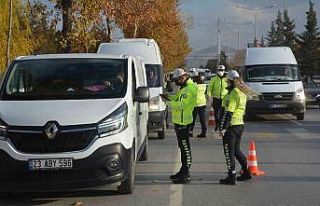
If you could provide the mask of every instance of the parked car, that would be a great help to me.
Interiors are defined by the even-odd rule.
[[[314,80],[308,79],[307,80],[303,82],[304,89],[305,91],[306,99],[306,103],[309,105],[319,105],[320,88],[319,84],[317,84]]]
[[[118,191],[122,194],[128,194],[133,192],[134,184],[134,165],[137,160],[146,160],[148,151],[147,127],[149,94],[143,60],[131,56],[119,55],[75,54],[58,54],[54,55],[41,55],[22,57],[13,61],[5,75],[1,86],[0,101],[0,192],[43,191],[61,191],[81,189],[93,186],[112,183],[118,183]]]

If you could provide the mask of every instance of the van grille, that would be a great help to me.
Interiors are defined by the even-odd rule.
[[[11,141],[14,147],[21,152],[30,153],[37,153],[41,154],[50,153],[56,153],[77,151],[85,149],[94,139],[97,135],[97,130],[92,128],[87,130],[83,129],[80,130],[74,129],[70,132],[62,130],[57,134],[55,138],[50,139],[40,130],[31,132],[26,130],[14,130],[8,131],[8,137]]]
[[[263,93],[263,100],[266,101],[291,101],[293,97],[293,93],[289,93],[290,92],[286,93]]]

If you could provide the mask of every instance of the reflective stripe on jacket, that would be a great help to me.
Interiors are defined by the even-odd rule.
[[[236,88],[235,88],[228,94],[227,94],[223,100],[222,105],[222,107],[225,107],[225,110],[233,113],[232,115],[231,122],[230,126],[237,125],[242,125],[244,124],[243,117],[245,113],[247,98],[247,97],[243,92]]]
[[[196,104],[197,94],[197,87],[195,83],[190,79],[188,79],[186,85],[178,91],[176,95],[170,97],[170,101],[167,102],[168,106],[172,106],[172,122],[176,124],[183,125],[187,125],[192,123],[193,121],[193,110]]]
[[[209,97],[211,97],[211,96],[218,99],[223,99],[224,97],[228,92],[226,88],[227,86],[227,82],[225,77],[219,77],[219,75],[215,75],[215,76],[211,78],[208,88],[208,92],[207,92]]]

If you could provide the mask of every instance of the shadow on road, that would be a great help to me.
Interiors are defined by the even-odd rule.
[[[97,197],[108,196],[121,195],[115,191],[105,190],[82,190],[84,191],[68,192],[61,192],[39,193],[11,193],[1,194],[1,198],[0,205],[39,205],[51,203],[51,202],[55,202],[62,198],[76,198]]]

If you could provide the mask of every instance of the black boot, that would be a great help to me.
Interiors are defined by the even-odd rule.
[[[198,136],[197,134],[197,138],[206,138],[206,133],[205,132],[201,132]]]
[[[228,174],[228,176],[226,178],[222,179],[219,180],[219,183],[225,185],[235,185],[236,183],[236,174]]]
[[[238,178],[237,176],[237,181],[244,181],[252,179],[252,174],[251,176],[250,172],[243,172]]]
[[[190,182],[191,178],[190,177],[189,169],[187,168],[181,168],[180,173],[181,174],[176,177],[178,178],[173,179],[173,183],[176,184],[184,184]]]
[[[182,175],[180,175],[177,179],[173,179],[173,183],[176,184],[185,184],[190,182],[191,180],[190,174],[188,173],[182,173]]]
[[[170,179],[173,180],[178,179],[182,174],[182,169],[180,169],[176,174],[172,175],[170,175]]]

